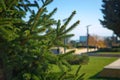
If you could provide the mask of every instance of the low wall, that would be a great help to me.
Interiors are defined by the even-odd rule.
[[[114,78],[120,78],[120,69],[109,69],[105,68],[100,72],[99,77]]]
[[[99,77],[104,77],[113,78],[120,78],[120,57],[119,59],[104,67],[104,69],[100,72]],[[119,79],[119,80],[120,80],[120,79]]]

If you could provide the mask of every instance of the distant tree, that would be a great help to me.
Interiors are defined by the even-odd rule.
[[[98,48],[106,48],[106,44],[104,40],[98,40],[97,45]]]
[[[63,46],[64,48],[63,40],[64,38],[73,36],[73,34],[66,34],[74,28],[75,28],[78,23],[79,25],[79,21],[76,22],[67,29],[65,29],[68,24],[69,23],[76,12],[74,10],[72,13],[68,18],[62,26],[61,22],[53,19],[52,16],[56,11],[58,9],[54,8],[52,12],[48,13],[46,8],[48,4],[49,4],[54,0],[41,0],[41,3],[38,4],[37,0],[31,1],[33,0],[0,0],[0,50],[0,74],[2,74],[5,76],[1,77],[0,75],[0,80],[63,80],[68,79],[77,80],[83,76],[78,74],[81,64],[79,67],[77,71],[72,75],[68,74],[68,73],[71,69],[70,65],[64,58],[64,56],[66,56],[74,52],[72,51],[65,54],[56,55],[51,52],[51,48],[55,46]],[[50,61],[54,61],[55,63],[59,68],[61,72],[57,74],[53,71],[53,65]],[[23,18],[28,17],[27,13],[28,14],[30,15],[28,21],[27,21]],[[52,27],[53,25],[57,26],[53,29]],[[36,7],[34,11],[34,8],[31,7]]]
[[[112,37],[107,37],[105,38],[105,42],[108,48],[109,47],[118,47],[119,45],[119,43],[117,37],[113,35]]]
[[[88,44],[89,46],[94,47],[105,48],[106,46],[105,40],[99,36],[95,35],[90,35],[89,37]]]
[[[89,35],[88,44],[89,46],[96,47],[97,41],[97,40],[96,36],[92,35]]]
[[[103,3],[102,8],[103,6],[102,13],[104,14],[103,19],[105,20],[100,20],[101,24],[105,27],[113,31],[116,35],[120,37],[120,0],[102,0]]]

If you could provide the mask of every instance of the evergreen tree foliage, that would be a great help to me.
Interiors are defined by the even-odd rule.
[[[113,31],[116,35],[120,37],[120,0],[103,0],[103,3],[102,8],[103,6],[102,13],[104,14],[103,19],[104,17],[104,20],[100,20],[101,24],[105,27]]]
[[[57,9],[52,9],[54,10],[49,13],[47,11],[47,5],[48,5],[54,0],[41,0],[41,4],[40,1],[20,0],[1,0],[0,3],[0,52],[1,52],[0,57],[0,62],[3,69],[3,73],[4,75],[3,80],[62,80],[66,79],[73,80],[77,80],[82,79],[81,77],[85,74],[79,75],[78,74],[80,67],[78,69],[76,73],[72,75],[71,75],[67,72],[71,71],[71,69],[70,64],[65,60],[64,56],[66,56],[74,52],[75,51],[68,52],[65,54],[56,55],[51,52],[51,48],[55,46],[62,46],[64,47],[63,41],[62,41],[64,38],[74,36],[71,34],[66,34],[74,28],[79,24],[79,21],[76,22],[67,29],[66,28],[74,15],[75,15],[75,11],[70,15],[66,22],[62,25],[61,24],[60,20],[54,20],[52,17],[54,13],[55,13]],[[57,64],[61,71],[58,75],[51,70],[53,66],[54,65],[49,62],[54,61],[56,66]],[[27,17],[27,14],[30,14],[29,19],[27,22],[24,17]],[[52,27],[54,24],[55,28]],[[31,7],[35,7],[35,9],[33,8]]]

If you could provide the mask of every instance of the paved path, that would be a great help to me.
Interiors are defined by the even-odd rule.
[[[120,69],[120,58],[118,59],[112,63],[104,67],[105,68],[116,69]]]

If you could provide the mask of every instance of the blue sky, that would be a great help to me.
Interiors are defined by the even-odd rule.
[[[105,28],[103,28],[99,21],[100,18],[101,20],[103,15],[102,12],[99,10],[103,7],[101,7],[102,3],[102,0],[55,0],[48,6],[48,10],[51,11],[53,10],[51,9],[57,8],[58,8],[58,9],[54,16],[53,16],[57,21],[58,19],[62,20],[66,18],[75,10],[76,10],[76,14],[70,23],[70,25],[75,22],[75,21],[80,20],[80,24],[72,31],[70,32],[74,34],[76,35],[71,39],[79,39],[79,36],[86,35],[86,26],[88,25],[92,25],[89,28],[89,34],[93,35],[94,33],[94,35],[103,36],[111,36],[113,32]]]

